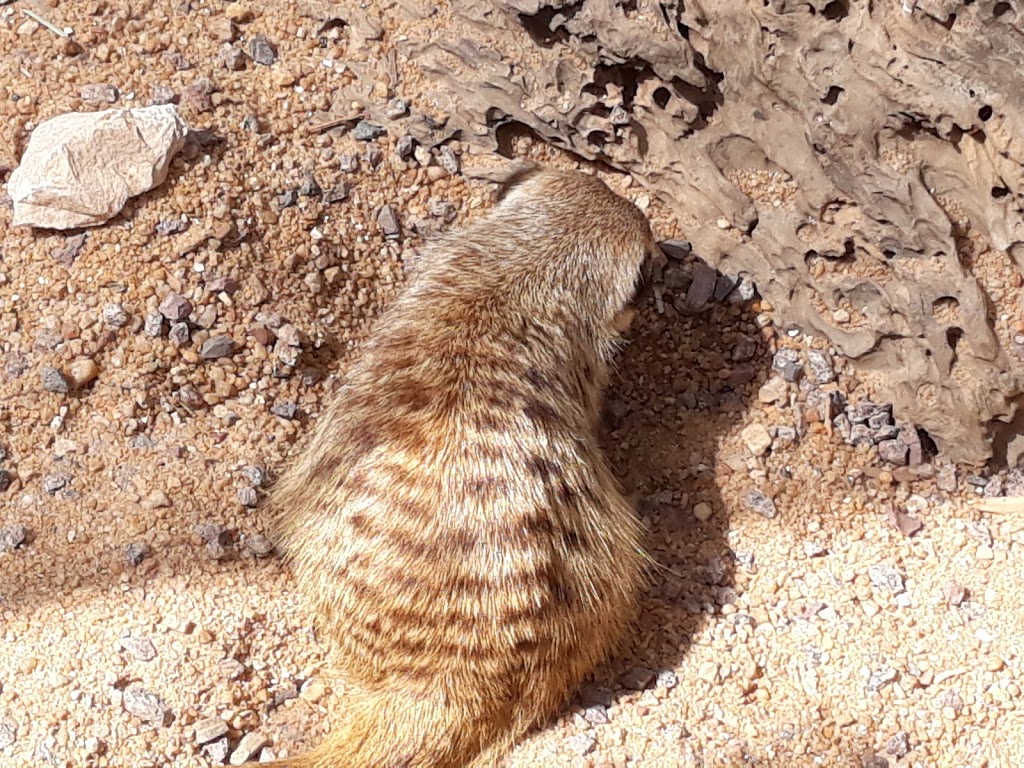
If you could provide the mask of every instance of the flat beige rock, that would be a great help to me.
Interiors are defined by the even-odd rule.
[[[11,173],[7,188],[14,207],[12,225],[57,229],[69,229],[100,225],[118,214],[128,200],[159,185],[165,180],[170,162],[184,144],[188,126],[172,104],[125,110],[115,109],[89,113],[67,113],[41,123],[32,134],[20,165]]]

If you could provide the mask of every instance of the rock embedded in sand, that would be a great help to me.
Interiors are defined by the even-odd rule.
[[[229,729],[228,725],[221,717],[215,716],[202,719],[196,722],[193,726],[196,745],[202,745],[214,741],[226,735]]]
[[[63,394],[69,392],[69,385],[67,380],[63,373],[57,369],[49,366],[42,367],[40,375],[43,387],[46,391]]]
[[[129,199],[156,187],[165,180],[170,162],[184,145],[188,127],[172,104],[124,110],[114,109],[91,113],[66,113],[44,121],[33,131],[20,164],[11,174],[6,188],[15,207],[11,226],[30,226],[52,229],[67,229],[96,226],[107,221],[119,213]]]
[[[243,736],[235,750],[231,755],[229,760],[230,764],[235,766],[242,765],[260,750],[267,742],[266,736],[258,732],[254,731],[248,733]]]
[[[28,530],[25,525],[15,524],[9,524],[0,527],[0,552],[10,551],[19,548],[26,543],[28,536]]]
[[[170,715],[170,711],[166,704],[155,694],[136,684],[128,687],[124,692],[122,701],[125,710],[139,719],[161,725],[166,725]]]

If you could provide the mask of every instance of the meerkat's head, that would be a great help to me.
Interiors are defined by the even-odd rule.
[[[623,312],[637,296],[642,284],[649,280],[652,266],[665,259],[647,219],[634,204],[614,192],[596,176],[576,171],[549,170],[529,164],[511,175],[500,190],[495,214],[506,223],[529,233],[535,244],[533,255],[544,254],[547,263],[539,268],[544,278],[561,284],[568,293],[579,293],[582,305],[591,312],[597,311],[597,319],[613,328],[618,326]]]

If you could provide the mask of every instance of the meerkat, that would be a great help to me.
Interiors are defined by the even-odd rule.
[[[594,176],[529,166],[508,180],[496,206],[472,224],[425,247],[407,284],[379,319],[297,460],[278,481],[271,497],[279,543],[338,658],[334,677],[343,684],[342,718],[318,750],[273,764],[295,768],[488,768],[497,765],[517,740],[565,705],[583,679],[620,647],[636,609],[647,563],[638,516],[622,494],[598,443],[601,399],[613,353],[648,257],[661,257],[649,224],[641,211]]]

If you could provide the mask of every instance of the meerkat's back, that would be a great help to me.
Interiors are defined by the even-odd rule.
[[[479,221],[425,249],[413,278],[378,323],[299,459],[281,479],[272,498],[283,548],[337,652],[347,714],[318,751],[284,763],[305,768],[439,768],[494,765],[515,739],[560,707],[583,678],[617,647],[634,609],[643,569],[640,524],[618,489],[597,444],[594,427],[616,337],[615,319],[633,297],[643,261],[657,247],[641,212],[593,177],[577,173],[535,170],[514,180],[497,206]]]

